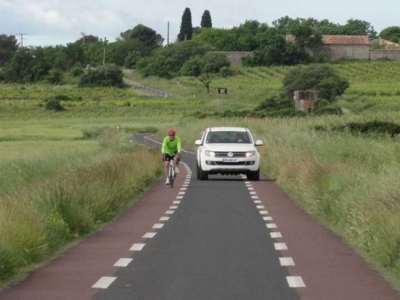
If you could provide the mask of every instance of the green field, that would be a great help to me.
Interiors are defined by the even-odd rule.
[[[5,285],[19,278],[37,264],[47,261],[73,242],[100,228],[134,203],[134,199],[153,184],[162,174],[158,151],[152,153],[131,142],[133,133],[151,131],[161,138],[170,127],[175,128],[186,146],[194,148],[194,143],[203,128],[209,126],[229,125],[248,126],[258,139],[264,139],[265,145],[260,148],[262,155],[262,171],[269,174],[292,198],[302,208],[332,230],[351,246],[400,291],[400,189],[397,184],[400,178],[400,149],[399,138],[385,135],[366,135],[334,131],[335,127],[355,122],[384,121],[400,124],[400,62],[375,62],[338,63],[331,65],[350,82],[350,88],[337,100],[344,113],[342,116],[330,116],[275,119],[211,118],[199,119],[192,116],[195,111],[209,112],[255,108],[261,101],[281,90],[283,76],[291,67],[237,68],[233,77],[212,79],[210,95],[200,81],[193,78],[179,78],[182,84],[178,85],[176,79],[143,78],[134,72],[129,77],[133,82],[172,93],[174,97],[161,97],[130,89],[80,89],[73,86],[0,86],[0,181],[0,282]],[[60,102],[67,109],[62,112],[46,111],[43,100],[54,95],[67,95],[72,100]],[[216,90],[220,87],[228,88],[228,95],[219,95]],[[141,182],[130,175],[140,169]],[[25,259],[16,261],[12,253],[19,253]],[[68,210],[62,204],[63,200],[71,203]],[[115,190],[115,179],[119,182],[120,192]],[[145,171],[141,166],[145,161],[148,167]]]

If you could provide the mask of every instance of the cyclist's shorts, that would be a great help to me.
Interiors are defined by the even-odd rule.
[[[172,157],[171,154],[164,154],[163,157],[163,161],[170,161]],[[176,152],[172,154],[174,154],[174,155],[178,152]]]

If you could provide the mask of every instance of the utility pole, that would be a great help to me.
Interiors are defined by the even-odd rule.
[[[167,47],[169,44],[169,32],[170,28],[169,23],[168,21],[167,34]]]
[[[20,37],[20,45],[21,49],[23,46],[23,39],[24,41],[23,35],[26,35],[26,33],[19,33]]]

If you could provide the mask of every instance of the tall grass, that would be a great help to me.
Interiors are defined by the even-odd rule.
[[[39,263],[46,261],[71,242],[82,238],[110,221],[133,204],[141,193],[154,183],[162,173],[162,165],[159,160],[159,152],[125,144],[115,131],[111,134],[111,129],[105,129],[102,138],[103,151],[91,152],[91,156],[75,154],[75,160],[62,163],[62,160],[68,158],[61,153],[53,155],[47,164],[43,165],[44,160],[37,158],[29,162],[16,159],[3,165],[9,172],[10,179],[0,186],[0,286],[7,284]]]

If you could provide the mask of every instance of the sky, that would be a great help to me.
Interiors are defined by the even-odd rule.
[[[179,32],[183,13],[186,7],[190,9],[192,17],[192,27],[200,26],[201,18],[205,10],[210,10],[213,28],[223,28],[227,29],[239,26],[249,20],[254,20],[272,26],[272,22],[280,18],[287,16],[291,18],[313,18],[320,21],[326,19],[333,23],[343,25],[350,19],[355,19],[369,22],[378,33],[385,28],[392,26],[400,26],[400,1],[388,0],[365,0],[361,1],[349,0],[301,0],[250,0],[187,0],[183,1],[175,0],[77,0],[0,0],[0,34],[14,35],[23,46],[46,46],[65,45],[76,41],[84,35],[91,35],[114,42],[120,33],[132,29],[137,25],[142,24],[153,29],[167,41],[174,42]]]

